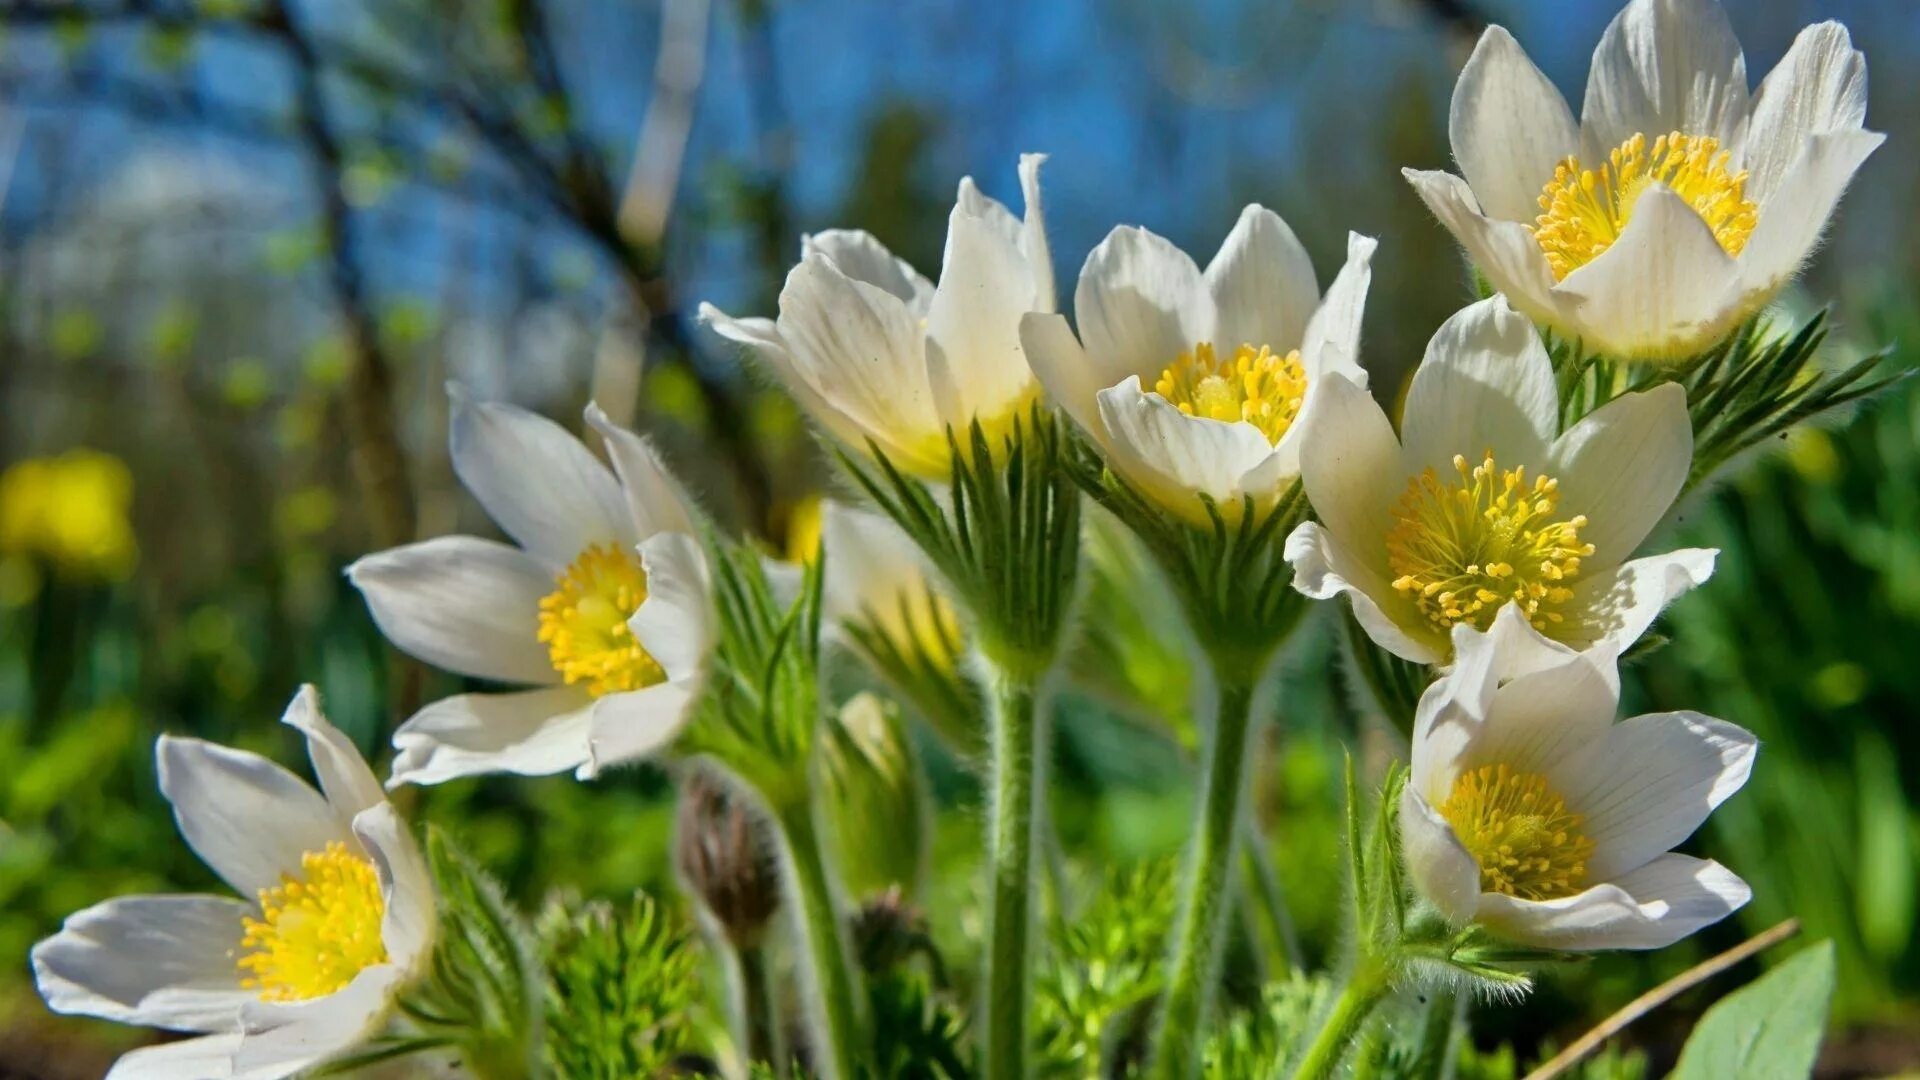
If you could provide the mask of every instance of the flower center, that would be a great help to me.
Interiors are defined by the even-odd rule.
[[[1597,170],[1584,169],[1576,156],[1559,164],[1537,200],[1542,211],[1533,230],[1557,280],[1599,256],[1617,240],[1626,227],[1635,204],[1651,183],[1661,182],[1696,210],[1728,255],[1739,255],[1756,224],[1758,205],[1744,196],[1748,171],[1729,172],[1730,151],[1722,150],[1717,138],[1672,132],[1654,139],[1650,148],[1645,134],[1636,134],[1612,151]]]
[[[1272,445],[1278,443],[1297,418],[1307,389],[1307,377],[1298,349],[1281,356],[1265,346],[1241,345],[1228,359],[1219,359],[1212,344],[1202,341],[1190,353],[1182,353],[1157,378],[1153,390],[1185,414],[1227,422],[1245,421],[1256,426]]]
[[[1412,479],[1392,511],[1396,522],[1385,541],[1395,589],[1412,600],[1434,627],[1444,632],[1463,621],[1485,631],[1504,602],[1518,603],[1531,623],[1543,632],[1564,618],[1555,608],[1574,595],[1566,584],[1578,575],[1581,559],[1593,554],[1593,545],[1580,542],[1577,532],[1588,524],[1584,515],[1554,521],[1558,481],[1542,474],[1528,483],[1525,467],[1500,471],[1490,450],[1481,464],[1470,467],[1462,455],[1452,460],[1459,479],[1443,482],[1431,467]]]
[[[666,680],[664,671],[633,635],[626,622],[647,597],[647,576],[637,556],[611,544],[594,544],[585,549],[557,579],[557,589],[540,601],[538,640],[548,645],[552,665],[568,684],[583,683],[593,696],[636,690]]]
[[[335,840],[323,850],[303,853],[300,875],[284,874],[279,885],[259,890],[260,918],[243,917],[242,955],[237,962],[243,988],[256,991],[264,1001],[287,1002],[316,998],[344,989],[361,970],[388,960],[381,931],[385,906],[375,868],[369,859],[349,852],[344,843]]]
[[[1547,900],[1572,895],[1582,889],[1594,843],[1581,831],[1582,817],[1569,812],[1563,800],[1539,774],[1518,772],[1503,763],[1463,772],[1439,811],[1480,868],[1480,888],[1528,900]]]

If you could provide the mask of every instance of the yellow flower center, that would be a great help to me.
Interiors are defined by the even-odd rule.
[[[1229,359],[1218,359],[1212,343],[1201,342],[1190,353],[1183,353],[1155,380],[1154,391],[1185,414],[1228,422],[1246,421],[1258,428],[1271,444],[1277,444],[1298,417],[1307,388],[1307,377],[1298,349],[1280,356],[1265,346],[1240,345]]]
[[[639,557],[614,545],[596,544],[590,546],[557,578],[557,589],[540,601],[538,640],[548,645],[551,663],[568,684],[583,683],[593,696],[635,690],[664,681],[666,673],[641,645],[626,623],[647,597],[647,578]]]
[[[1755,228],[1758,205],[1744,196],[1748,171],[1729,172],[1730,151],[1722,150],[1717,138],[1672,132],[1654,139],[1650,148],[1645,134],[1636,134],[1614,150],[1598,169],[1584,169],[1575,156],[1562,161],[1538,198],[1541,213],[1533,230],[1557,280],[1563,278],[1600,255],[1617,240],[1628,224],[1633,208],[1650,184],[1658,181],[1672,190],[1702,217],[1725,252],[1738,256]]]
[[[1582,816],[1569,812],[1563,800],[1539,774],[1518,772],[1503,763],[1463,772],[1439,812],[1480,867],[1480,889],[1529,900],[1546,900],[1573,895],[1583,888],[1594,844],[1581,830]]]
[[[287,1002],[316,998],[344,989],[361,970],[388,960],[381,929],[385,906],[374,865],[367,858],[351,853],[342,842],[334,841],[323,850],[304,853],[300,875],[283,874],[281,884],[259,891],[260,918],[243,918],[242,955],[237,962],[243,988],[256,991],[264,1001]]]
[[[1459,479],[1443,482],[1432,468],[1413,478],[1392,511],[1396,523],[1385,540],[1395,589],[1411,600],[1435,628],[1444,632],[1463,621],[1485,631],[1506,601],[1520,604],[1531,624],[1544,632],[1564,619],[1556,608],[1574,595],[1567,584],[1577,576],[1582,558],[1592,555],[1594,546],[1580,542],[1578,533],[1588,522],[1583,515],[1555,521],[1559,484],[1544,474],[1528,482],[1525,467],[1500,471],[1490,450],[1481,464],[1470,467],[1460,454],[1452,460]]]

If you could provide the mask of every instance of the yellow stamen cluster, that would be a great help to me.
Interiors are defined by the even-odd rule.
[[[300,875],[283,874],[281,884],[259,891],[260,918],[243,918],[242,954],[237,961],[242,986],[270,1002],[304,1001],[330,994],[346,987],[361,970],[388,960],[382,933],[385,906],[375,869],[369,859],[351,852],[337,840],[324,849],[303,854]]]
[[[1518,603],[1533,626],[1545,632],[1565,618],[1556,608],[1574,595],[1567,584],[1578,575],[1581,559],[1593,554],[1593,546],[1578,540],[1587,518],[1553,519],[1558,499],[1558,481],[1542,474],[1528,482],[1525,467],[1500,471],[1490,450],[1479,465],[1470,466],[1462,455],[1452,459],[1458,479],[1443,482],[1431,467],[1412,479],[1391,512],[1396,521],[1385,542],[1395,590],[1410,598],[1432,625],[1443,632],[1464,621],[1484,631],[1505,602]]]
[[[540,600],[538,640],[548,646],[551,663],[568,684],[582,683],[593,696],[635,690],[664,681],[665,673],[632,633],[626,622],[648,596],[646,573],[637,556],[608,543],[590,545],[557,579],[557,590]]]
[[[1562,799],[1539,774],[1517,772],[1504,763],[1462,773],[1439,811],[1480,868],[1480,889],[1528,900],[1548,900],[1575,894],[1584,887],[1594,844],[1581,830],[1582,816],[1570,812]]]
[[[1564,160],[1537,200],[1542,211],[1533,231],[1557,280],[1599,256],[1621,236],[1640,197],[1653,182],[1662,183],[1695,209],[1727,254],[1738,255],[1747,243],[1757,221],[1757,204],[1744,197],[1748,171],[1730,172],[1731,151],[1722,150],[1717,138],[1672,132],[1654,139],[1650,147],[1646,136],[1638,133],[1619,146],[1597,170],[1584,169],[1576,157]]]
[[[1298,349],[1281,356],[1265,346],[1240,345],[1229,359],[1218,359],[1212,343],[1201,342],[1189,353],[1182,353],[1160,374],[1152,389],[1185,414],[1228,422],[1245,421],[1257,427],[1272,445],[1278,443],[1298,417],[1307,389],[1307,377]]]

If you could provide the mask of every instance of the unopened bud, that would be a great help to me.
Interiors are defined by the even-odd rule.
[[[675,837],[675,861],[682,880],[737,949],[755,946],[780,905],[780,880],[764,817],[722,774],[697,767],[686,774],[681,786]]]
[[[853,698],[828,722],[822,760],[827,799],[842,872],[852,896],[861,899],[896,887],[910,896],[920,883],[928,841],[927,807],[915,757],[897,707],[864,693]]]

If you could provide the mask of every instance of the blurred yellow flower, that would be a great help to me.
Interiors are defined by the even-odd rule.
[[[128,576],[138,557],[130,516],[133,491],[132,475],[123,462],[112,455],[88,449],[72,449],[58,456],[24,459],[0,474],[0,552],[17,557],[38,557],[73,575],[115,580]]]
[[[794,502],[788,510],[785,532],[785,560],[791,563],[800,564],[810,563],[818,553],[822,544],[823,498],[817,493],[811,493]]]

